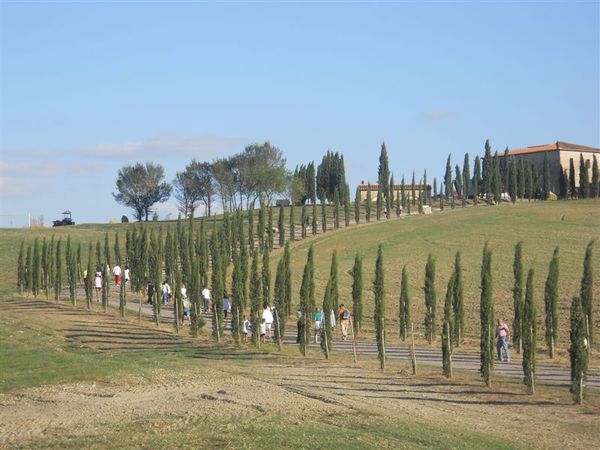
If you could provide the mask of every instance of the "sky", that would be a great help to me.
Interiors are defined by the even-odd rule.
[[[395,179],[419,177],[427,170],[429,180],[442,176],[449,153],[461,167],[465,152],[481,155],[487,138],[495,151],[563,141],[600,148],[600,2],[294,2],[14,2],[0,1],[0,226],[25,226],[28,215],[43,216],[47,227],[68,208],[77,223],[105,223],[133,212],[113,199],[118,169],[139,161],[162,164],[169,182],[194,158],[203,161],[238,153],[247,145],[268,141],[283,151],[289,169],[321,159],[328,150],[342,152],[352,193],[360,181],[376,181],[380,145],[385,141]],[[160,219],[177,217],[175,200],[156,206]]]

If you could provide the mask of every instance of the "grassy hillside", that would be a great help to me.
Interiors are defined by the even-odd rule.
[[[573,202],[543,202],[449,210],[429,216],[416,216],[350,228],[296,244],[292,253],[295,296],[299,290],[300,279],[309,246],[314,245],[316,257],[316,283],[317,301],[321,302],[328,274],[332,251],[337,250],[340,275],[340,298],[346,305],[351,304],[351,271],[356,251],[363,256],[365,312],[369,319],[372,315],[373,296],[370,290],[375,264],[377,244],[383,244],[387,298],[387,312],[390,337],[397,335],[397,322],[401,268],[407,266],[415,327],[421,337],[424,308],[422,288],[424,279],[424,269],[428,253],[432,253],[436,260],[437,311],[440,325],[446,287],[453,265],[455,252],[461,251],[464,274],[467,337],[478,340],[479,326],[479,281],[483,245],[487,240],[493,252],[494,303],[496,316],[505,318],[512,323],[512,264],[515,243],[524,241],[524,269],[534,268],[540,331],[543,324],[543,291],[549,263],[555,246],[560,245],[560,322],[559,339],[564,342],[568,339],[568,313],[571,296],[578,295],[585,247],[591,238],[600,238],[600,203],[593,201]],[[600,242],[594,252],[595,279],[594,288],[596,311],[600,310]],[[597,313],[595,327],[600,325],[600,313]],[[543,339],[542,330],[537,335]]]

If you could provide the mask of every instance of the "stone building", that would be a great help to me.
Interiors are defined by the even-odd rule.
[[[535,164],[541,177],[543,171],[544,159],[544,155],[547,155],[550,179],[550,190],[556,193],[559,191],[559,187],[561,170],[569,170],[570,160],[573,160],[576,175],[575,180],[576,187],[579,187],[579,178],[580,154],[585,161],[588,167],[588,176],[591,181],[592,174],[592,167],[594,154],[600,163],[600,149],[560,141],[556,141],[555,143],[522,148],[508,151],[507,153],[499,154],[500,157],[506,157],[518,159],[522,159]]]
[[[358,185],[361,201],[366,201],[368,189],[371,189],[371,199],[375,204],[379,188],[379,184],[367,184],[363,183]],[[431,185],[427,184],[415,184],[414,188],[415,194],[415,198],[418,199],[422,192],[426,194],[426,198],[431,198]],[[411,201],[412,197],[413,188],[412,184],[404,184],[405,198]],[[394,198],[401,198],[401,184],[395,184],[389,188],[393,189],[393,194]]]

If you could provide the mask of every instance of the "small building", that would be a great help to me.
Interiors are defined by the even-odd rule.
[[[404,187],[405,198],[408,200],[412,200],[412,193],[415,192],[415,199],[418,199],[422,192],[427,196],[424,198],[431,198],[431,185],[427,184],[415,184],[414,186],[411,184],[405,184]],[[358,185],[361,201],[366,201],[368,191],[371,190],[371,199],[374,203],[377,198],[377,194],[379,190],[379,184],[365,184],[363,183]],[[395,184],[389,187],[393,190],[394,199],[401,198],[402,184]]]
[[[505,157],[518,159],[523,159],[531,163],[535,164],[540,175],[543,173],[544,157],[546,155],[548,162],[550,185],[550,190],[556,193],[559,192],[561,171],[568,171],[570,166],[570,161],[573,160],[576,177],[575,178],[575,186],[579,188],[579,177],[580,157],[582,156],[588,168],[588,177],[591,181],[593,159],[594,155],[600,160],[600,149],[592,147],[585,146],[559,141],[554,143],[527,147],[513,150],[497,155],[500,157]]]

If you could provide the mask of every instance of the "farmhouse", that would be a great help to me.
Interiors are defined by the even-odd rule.
[[[550,144],[533,146],[512,150],[497,156],[519,159],[523,159],[536,165],[540,174],[543,174],[544,156],[547,155],[550,179],[550,190],[558,193],[560,180],[561,171],[569,170],[570,162],[572,159],[577,176],[575,178],[575,186],[579,188],[579,175],[580,155],[582,156],[588,168],[588,178],[591,180],[593,159],[594,155],[600,160],[600,149],[560,141]]]
[[[431,198],[431,185],[427,184],[414,184],[414,188],[412,184],[404,184],[405,199],[412,200],[412,192],[415,191],[415,199],[418,199],[422,192],[426,194],[426,198]],[[371,198],[373,202],[375,202],[379,188],[379,184],[366,184],[364,183],[357,185],[360,193],[360,200],[365,201],[367,197],[367,192],[371,190]],[[393,190],[394,198],[400,198],[401,194],[402,186],[401,184],[395,184],[389,188]]]

